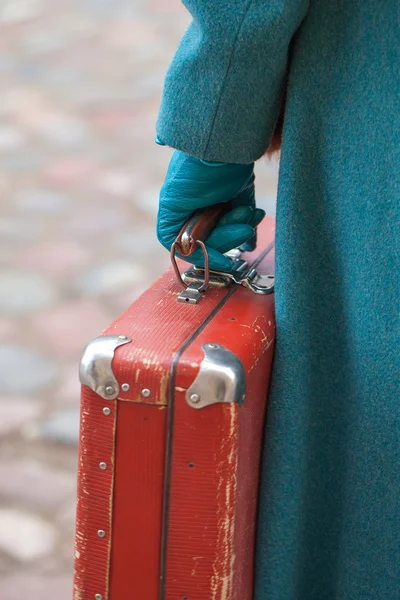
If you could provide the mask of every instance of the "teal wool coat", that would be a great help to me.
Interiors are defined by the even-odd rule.
[[[276,245],[276,303],[277,339],[265,434],[257,532],[254,600],[400,600],[400,3],[395,0],[185,0],[194,18],[168,71],[157,128],[158,135],[166,144],[203,159],[221,162],[253,162],[268,148],[285,90],[287,94],[278,190]]]

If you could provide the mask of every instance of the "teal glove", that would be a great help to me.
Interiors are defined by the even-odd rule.
[[[255,207],[254,176],[254,163],[248,164],[208,163],[179,151],[174,151],[160,195],[157,225],[157,236],[162,245],[169,250],[185,222],[196,210],[227,201],[232,201],[233,209],[223,216],[205,242],[209,257],[209,262],[211,270],[229,271],[231,266],[230,260],[223,253],[247,243],[246,249],[250,250],[255,248],[255,228],[261,221],[265,215],[264,211]],[[204,266],[203,252],[199,248],[191,256],[184,259],[198,266]]]

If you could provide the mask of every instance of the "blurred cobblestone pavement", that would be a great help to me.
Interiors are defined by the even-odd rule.
[[[84,344],[103,330],[168,264],[168,254],[159,247],[154,231],[158,194],[171,151],[154,145],[154,128],[164,74],[189,17],[178,0],[1,0],[0,17],[0,372],[0,600],[71,600],[79,405],[78,362]],[[276,167],[265,162],[258,166],[258,202],[274,213]]]

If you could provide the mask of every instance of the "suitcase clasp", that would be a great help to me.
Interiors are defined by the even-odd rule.
[[[273,292],[275,279],[273,275],[260,275],[254,266],[239,258],[235,257],[231,257],[232,267],[231,271],[225,272],[209,271],[208,282],[208,287],[227,287],[233,282],[248,288],[254,293],[266,295]],[[183,273],[182,280],[187,287],[178,296],[177,302],[198,303],[202,296],[201,292],[204,291],[205,270],[198,267],[192,267]]]
[[[274,244],[270,245],[256,260],[254,264],[250,265],[240,258],[241,252],[239,248],[235,248],[224,254],[231,260],[231,269],[227,272],[218,272],[210,270],[208,253],[204,241],[215,226],[221,216],[231,209],[231,205],[228,201],[196,211],[184,224],[170,250],[171,261],[178,280],[185,288],[178,296],[177,301],[192,304],[198,304],[202,297],[202,293],[210,287],[226,287],[233,281],[248,288],[253,292],[259,294],[268,294],[274,292],[274,275],[259,275],[255,268],[262,258],[267,254]],[[176,259],[177,252],[183,257],[190,257],[199,247],[202,249],[204,257],[204,268],[193,267],[181,275]]]

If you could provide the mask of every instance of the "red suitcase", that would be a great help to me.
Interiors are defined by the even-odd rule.
[[[267,392],[275,335],[273,293],[261,293],[264,285],[271,288],[273,277],[258,277],[253,270],[245,281],[253,290],[217,277],[198,304],[187,302],[176,302],[182,288],[171,268],[140,297],[98,338],[89,343],[83,354],[80,371],[82,386],[75,558],[74,600],[251,600],[253,583],[253,557],[260,454]],[[271,275],[274,265],[274,219],[267,217],[259,228],[258,250],[243,257],[255,267],[259,275]],[[189,266],[181,261],[180,268]]]

